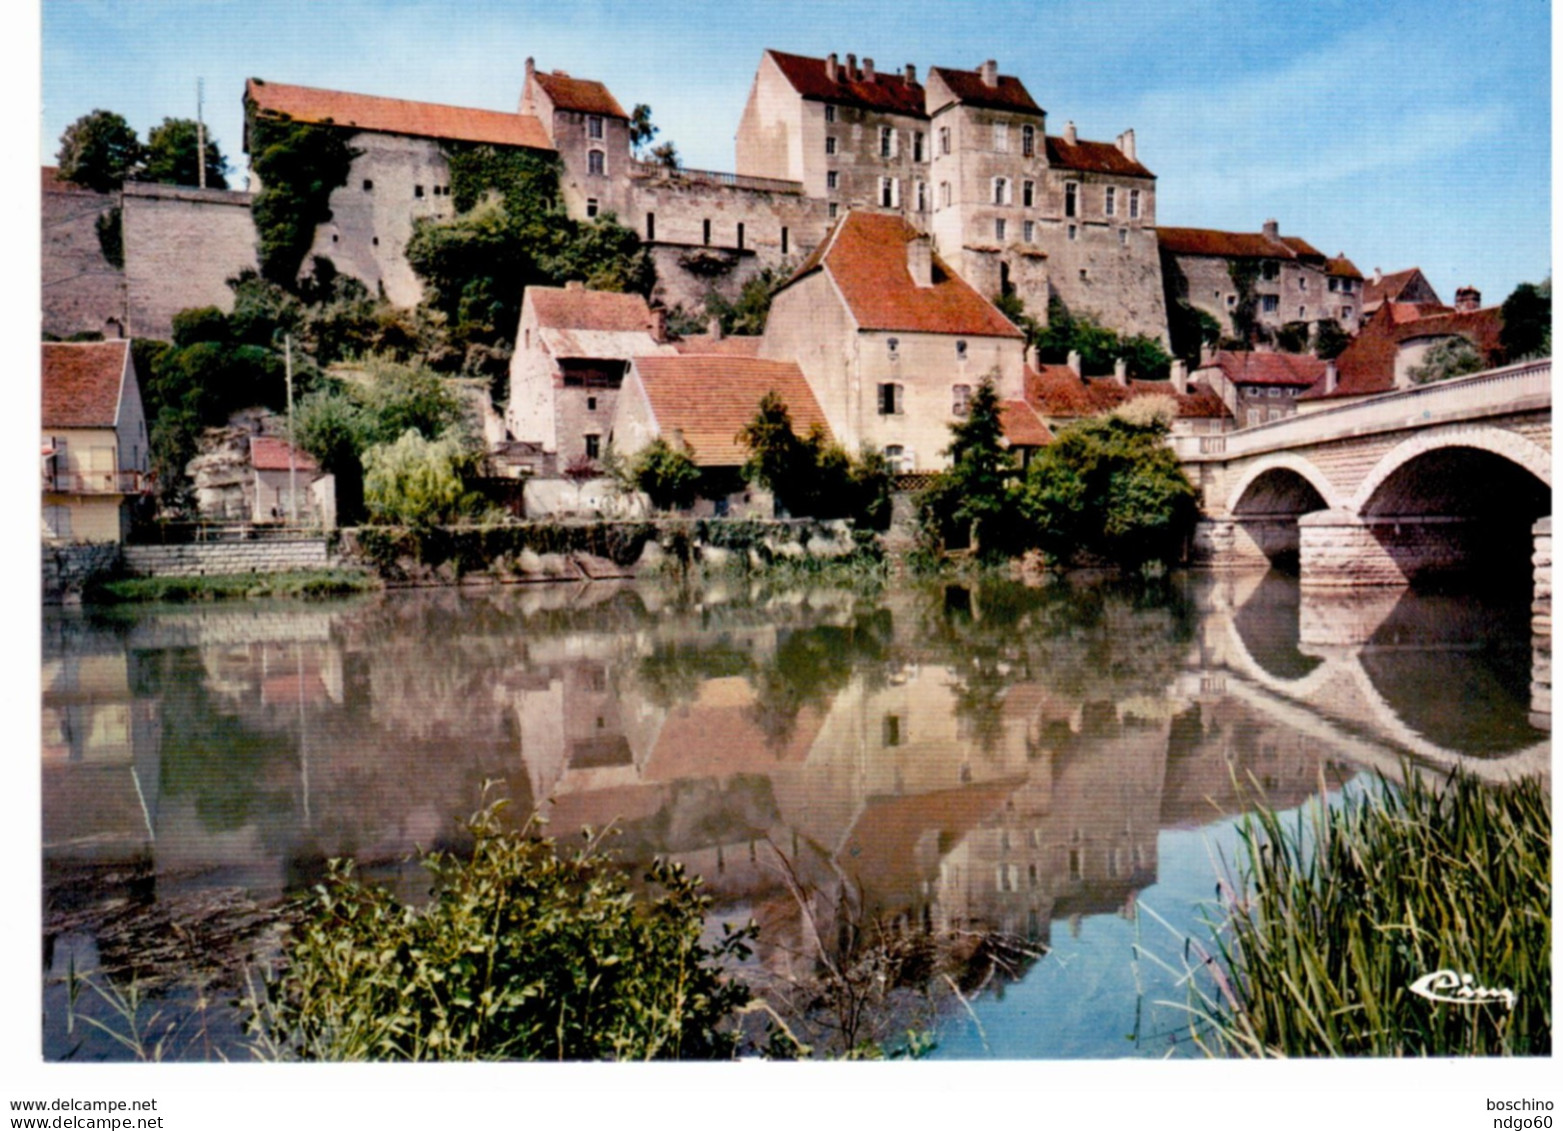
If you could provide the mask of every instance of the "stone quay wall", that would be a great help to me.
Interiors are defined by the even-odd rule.
[[[114,573],[120,568],[122,546],[113,542],[43,544],[41,558],[42,601],[47,605],[80,603],[84,586],[96,575]]]
[[[334,564],[325,538],[290,541],[218,542],[177,545],[127,546],[123,548],[123,565],[132,575],[185,577],[284,572],[326,568]]]

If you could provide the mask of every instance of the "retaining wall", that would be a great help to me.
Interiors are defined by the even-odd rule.
[[[86,582],[97,574],[114,572],[120,567],[122,547],[117,543],[44,544],[42,548],[42,599],[44,604],[67,604],[79,602]]]
[[[182,545],[130,546],[123,547],[123,562],[127,571],[137,576],[207,576],[280,572],[324,568],[333,564],[324,538],[294,541],[240,542],[219,542]]]

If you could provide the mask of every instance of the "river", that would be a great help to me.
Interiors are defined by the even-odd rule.
[[[1527,601],[1367,591],[1327,597],[1269,576],[1176,576],[1162,583],[916,583],[869,590],[715,581],[698,588],[624,582],[388,593],[342,601],[45,612],[43,627],[44,1044],[48,1059],[111,1059],[152,1051],[167,1058],[248,1058],[230,1007],[244,973],[276,950],[276,907],[318,880],[329,857],[349,856],[411,900],[427,887],[410,857],[419,847],[461,848],[463,821],[489,790],[545,817],[554,836],[612,827],[611,848],[630,864],[670,856],[705,878],[717,922],[758,922],[761,946],[745,975],[780,996],[818,994],[822,952],[842,971],[887,939],[904,955],[936,939],[944,994],[885,993],[860,1033],[892,1044],[909,1024],[934,1035],[934,1056],[1059,1058],[1188,1054],[1184,937],[1203,938],[1218,871],[1236,855],[1238,821],[1256,793],[1285,810],[1413,762],[1441,771],[1459,764],[1494,778],[1547,768],[1547,666],[1533,650]]]

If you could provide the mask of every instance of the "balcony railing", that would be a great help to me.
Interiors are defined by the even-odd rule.
[[[804,192],[802,183],[788,180],[678,167],[671,167],[653,162],[631,161],[629,175],[646,178],[657,178],[694,184],[712,184],[745,189],[800,195]]]
[[[151,477],[146,473],[135,471],[122,471],[76,472],[45,470],[42,479],[42,487],[45,492],[60,494],[93,495],[114,494],[126,495],[142,493],[151,490]]]

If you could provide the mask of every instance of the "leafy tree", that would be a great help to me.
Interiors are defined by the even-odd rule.
[[[1276,345],[1281,352],[1299,354],[1307,352],[1311,337],[1308,323],[1304,321],[1292,321],[1284,324],[1276,334]]]
[[[992,374],[984,377],[972,394],[967,416],[951,425],[952,442],[945,452],[952,465],[937,476],[920,501],[920,518],[925,535],[940,545],[954,548],[969,545],[978,556],[995,557],[1018,550],[1023,540],[1018,521],[1016,492],[1011,481],[1015,461],[1004,445],[998,398]]]
[[[257,230],[260,273],[266,279],[287,288],[295,286],[303,261],[313,243],[317,226],[330,217],[329,201],[332,191],[346,184],[352,161],[359,153],[348,145],[342,131],[330,126],[298,123],[286,118],[251,113],[248,122],[252,169],[261,184],[250,209]]]
[[[637,453],[631,462],[630,472],[635,486],[648,495],[654,505],[660,509],[686,509],[694,503],[701,476],[700,468],[687,453],[670,445],[660,436]]]
[[[1503,303],[1501,310],[1503,324],[1500,334],[1500,342],[1506,360],[1513,361],[1535,355],[1551,355],[1551,308],[1550,278],[1539,285],[1530,283],[1520,283]]]
[[[790,265],[783,264],[775,267],[766,267],[743,283],[736,300],[730,300],[715,290],[708,293],[705,302],[707,315],[716,317],[724,334],[761,335],[764,331],[773,295],[790,277],[792,272]],[[691,332],[703,332],[703,326]]]
[[[138,135],[122,116],[99,108],[77,119],[62,134],[56,158],[62,179],[99,192],[109,192],[117,189],[137,171],[144,153]]]
[[[791,513],[804,513],[793,508],[805,506],[813,493],[813,467],[803,443],[796,434],[788,406],[780,395],[773,390],[765,394],[758,407],[756,415],[740,432],[738,437],[749,449],[750,455],[743,468],[744,477],[772,492],[779,508]]]
[[[199,185],[200,150],[197,121],[191,119],[179,118],[165,118],[162,123],[149,131],[140,179],[163,183],[192,186]],[[208,133],[205,144],[206,187],[224,189],[228,187],[226,177],[228,163],[214,139]]]
[[[883,457],[866,451],[856,462],[816,423],[804,437],[797,436],[787,404],[774,390],[763,397],[754,417],[738,434],[751,453],[742,471],[744,478],[773,492],[778,508],[793,516],[810,516],[827,519],[848,518],[877,530],[888,527],[891,476]]]
[[[338,519],[344,525],[353,525],[360,521],[364,513],[364,476],[361,455],[369,446],[374,423],[362,404],[338,389],[319,389],[301,399],[295,410],[293,442],[316,458],[323,470],[334,476]]]
[[[682,160],[673,141],[665,141],[650,149],[650,156],[655,163],[667,169],[677,169],[681,167]]]
[[[1197,517],[1196,494],[1165,438],[1169,427],[1160,413],[1137,419],[1117,414],[1082,421],[1066,428],[1033,460],[1020,505],[1040,547],[1057,562],[1071,562],[1088,555],[1128,566],[1138,566],[1151,561],[1174,562],[1180,555]]]
[[[431,441],[414,428],[408,428],[396,441],[371,447],[363,453],[365,503],[372,521],[421,526],[452,522],[479,508],[482,499],[466,490],[465,480],[473,471],[466,452],[454,436]]]
[[[1339,357],[1352,342],[1352,337],[1333,317],[1319,320],[1312,344],[1314,353],[1321,359],[1329,360]]]
[[[1041,327],[1025,315],[1021,306],[1010,318],[1025,329],[1042,362],[1064,363],[1073,351],[1080,355],[1082,374],[1088,376],[1111,374],[1119,357],[1126,360],[1131,374],[1142,379],[1165,379],[1172,359],[1156,340],[1143,335],[1124,337],[1087,316],[1075,316],[1060,298],[1053,296],[1049,302],[1047,326]]]
[[[1406,372],[1413,384],[1420,385],[1441,381],[1480,371],[1487,367],[1487,363],[1481,353],[1470,340],[1462,336],[1456,336],[1436,343],[1428,349],[1421,363],[1411,368]]]
[[[659,134],[659,129],[652,122],[652,109],[648,104],[638,103],[633,107],[630,119],[629,138],[634,154],[639,157],[645,148]]]

